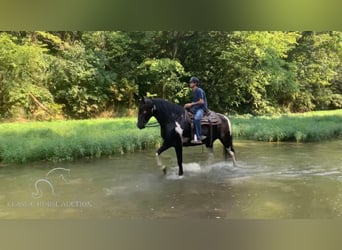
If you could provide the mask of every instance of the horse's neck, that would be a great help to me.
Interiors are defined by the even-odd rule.
[[[184,111],[182,113],[182,111],[176,104],[166,103],[168,104],[164,103],[162,105],[158,105],[158,103],[155,103],[155,107],[156,107],[154,111],[154,115],[157,120],[161,126],[170,123],[174,122],[180,119]],[[172,107],[166,107],[169,105],[174,105],[174,107],[170,106]],[[159,104],[161,104],[162,101],[161,100]]]
[[[167,121],[164,116],[161,115],[159,110],[157,111],[156,109],[154,112],[154,117],[156,118],[160,125],[166,124]]]

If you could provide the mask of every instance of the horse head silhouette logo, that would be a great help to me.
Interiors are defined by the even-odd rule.
[[[35,183],[35,191],[37,192],[32,193],[32,197],[36,199],[40,198],[43,196],[43,192],[40,187],[41,183],[45,183],[50,187],[52,196],[53,195],[56,195],[53,184],[51,179],[49,179],[49,175],[50,175],[55,172],[62,172],[59,176],[59,178],[63,181],[68,184],[69,183],[65,178],[63,173],[68,172],[70,177],[70,169],[62,168],[55,168],[51,170],[45,175],[45,178],[38,179]]]

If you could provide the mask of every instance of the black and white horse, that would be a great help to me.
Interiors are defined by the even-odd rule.
[[[142,97],[139,107],[137,127],[143,130],[151,117],[154,116],[160,124],[161,132],[161,136],[163,139],[163,144],[157,151],[157,164],[162,167],[165,174],[166,172],[166,167],[162,166],[159,157],[161,153],[171,147],[174,147],[176,152],[179,169],[179,176],[183,176],[182,156],[183,146],[194,146],[199,144],[191,144],[191,138],[193,133],[190,119],[188,117],[187,112],[183,107],[162,99],[154,98],[153,99]],[[231,125],[229,119],[222,114],[216,113],[221,122],[217,125],[202,125],[202,134],[207,137],[202,141],[212,152],[213,143],[216,139],[220,140],[224,147],[224,152],[226,159],[228,152],[232,158],[234,166],[236,165],[235,152],[232,141]]]

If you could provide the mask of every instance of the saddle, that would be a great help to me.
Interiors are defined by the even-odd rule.
[[[217,125],[221,124],[221,120],[217,114],[217,113],[214,112],[210,110],[206,111],[208,112],[205,112],[201,120],[201,125]],[[192,123],[193,123],[194,118],[194,114],[191,111],[187,110],[187,115]]]

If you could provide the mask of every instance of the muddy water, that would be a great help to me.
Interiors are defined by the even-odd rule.
[[[342,141],[303,144],[287,143],[277,144],[247,141],[235,141],[239,167],[234,167],[230,159],[223,161],[221,144],[215,144],[214,157],[209,157],[205,148],[203,154],[201,147],[184,148],[184,178],[179,179],[177,175],[178,170],[174,150],[170,149],[161,156],[163,163],[168,166],[168,172],[165,177],[156,165],[155,155],[152,150],[97,160],[87,160],[70,163],[53,164],[39,163],[22,166],[1,166],[0,171],[0,218],[16,219],[21,218],[152,218],[207,218],[214,219],[237,218],[339,218],[342,214]]]

